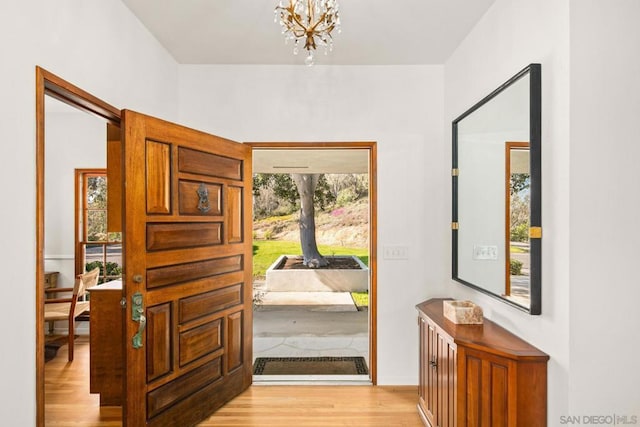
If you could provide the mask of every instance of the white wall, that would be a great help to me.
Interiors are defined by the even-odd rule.
[[[45,173],[45,245],[44,250],[46,271],[59,271],[58,287],[73,287],[75,272],[74,254],[75,250],[74,218],[75,196],[75,168],[106,168],[106,125],[103,120],[77,110],[70,112],[52,112],[50,107],[46,113]],[[53,103],[61,103],[55,99]]]
[[[537,62],[542,64],[542,222],[544,234],[542,252],[542,316],[531,316],[483,294],[451,281],[449,294],[454,297],[473,300],[483,307],[485,315],[552,356],[548,366],[548,425],[558,425],[560,415],[567,414],[570,364],[570,324],[569,249],[569,167],[571,158],[569,154],[569,0],[497,0],[445,64],[445,144],[450,144],[450,123],[455,118],[528,64]],[[450,151],[443,160],[450,165]]]
[[[640,423],[640,371],[637,366],[640,349],[640,282],[635,271],[640,257],[640,229],[638,225],[640,210],[640,194],[638,172],[640,145],[637,137],[638,119],[640,112],[640,3],[636,0],[571,0],[571,107],[570,230],[571,236],[570,265],[570,318],[571,324],[570,347],[570,411],[576,414],[635,415]]]
[[[4,397],[0,410],[0,418],[5,425],[27,426],[35,424],[35,198],[35,66],[39,65],[119,108],[128,107],[175,120],[177,113],[177,66],[171,57],[134,17],[119,0],[62,0],[53,2],[44,0],[23,0],[0,2],[0,37],[3,41],[1,50],[0,87],[3,101],[0,105],[0,126],[3,138],[0,148],[0,196],[2,200],[0,261],[3,274],[2,286],[15,297],[0,310],[0,316],[5,342],[12,343],[12,350],[0,352],[0,392]]]
[[[75,236],[74,232],[75,222],[75,168],[106,168],[106,148],[105,144],[106,126],[105,121],[76,109],[65,107],[60,101],[49,98],[45,108],[45,133],[46,137],[45,150],[45,231],[44,264],[45,271],[59,271],[57,287],[73,287],[75,279]],[[77,327],[78,334],[89,334],[89,322],[78,322]],[[56,333],[66,333],[68,326],[67,321],[55,322]]]
[[[450,261],[447,250],[449,214],[444,207],[448,198],[448,166],[441,161],[449,147],[443,145],[442,114],[443,84],[441,66],[373,67],[344,66],[340,67],[260,66],[180,66],[180,121],[187,125],[239,141],[378,141],[378,241],[379,245],[378,296],[378,383],[383,384],[416,384],[418,353],[415,304],[433,295],[442,295]],[[393,261],[381,259],[384,245],[405,245],[409,247],[409,260]]]
[[[634,225],[640,209],[640,195],[636,173],[640,146],[634,138],[640,106],[640,28],[636,25],[640,14],[640,3],[635,0],[604,1],[600,0],[498,0],[445,65],[445,118],[447,122],[489,91],[498,83],[530,62],[542,63],[542,185],[543,239],[542,316],[530,316],[455,284],[455,297],[474,299],[484,306],[487,316],[549,353],[549,426],[562,424],[562,416],[578,416],[583,424],[594,425],[583,416],[594,415],[640,417],[640,373],[635,367],[640,344],[638,337],[640,287],[632,270],[638,261],[640,230]],[[603,418],[604,423],[611,425],[614,418]]]

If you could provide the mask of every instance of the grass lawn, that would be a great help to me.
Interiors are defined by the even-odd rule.
[[[510,246],[510,252],[513,253],[529,253],[526,250],[516,246]]]
[[[280,255],[301,255],[300,242],[267,240],[253,240],[253,277],[265,277],[266,271]],[[319,253],[326,256],[339,255],[355,255],[366,265],[368,265],[368,248],[346,248],[338,246],[334,246],[318,245]],[[355,292],[351,294],[357,306],[362,307],[368,306],[369,297],[368,292]]]
[[[356,306],[361,307],[368,307],[369,303],[369,296],[368,292],[352,292],[351,295],[354,301]]]

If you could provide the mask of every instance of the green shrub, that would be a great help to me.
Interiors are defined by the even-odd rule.
[[[521,275],[521,272],[523,264],[521,261],[515,259],[511,259],[510,262],[510,274],[513,275]]]
[[[353,189],[349,188],[346,189],[342,190],[338,193],[338,195],[336,200],[336,204],[339,206],[344,206],[348,204],[352,203],[358,199],[358,196]]]
[[[106,276],[120,276],[122,273],[122,267],[118,264],[114,262],[106,262]],[[93,261],[85,264],[85,271],[90,271],[98,267],[100,268],[100,276],[104,276],[105,274],[103,263],[100,261]]]
[[[529,227],[527,223],[523,223],[511,228],[510,232],[511,236],[511,241],[518,242],[527,242],[529,239]]]

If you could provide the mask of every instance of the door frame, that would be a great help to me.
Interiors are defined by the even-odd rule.
[[[115,126],[120,126],[120,110],[50,72],[36,65],[36,202],[36,262],[35,269],[36,273],[35,288],[36,336],[36,426],[44,427],[44,261],[44,248],[45,186],[45,96],[50,96],[77,109],[98,117]],[[105,147],[106,145],[106,131],[105,133]]]
[[[369,225],[369,263],[370,277],[369,300],[369,367],[370,377],[372,385],[377,385],[377,143],[373,141],[353,141],[349,142],[244,142],[254,149],[289,149],[293,150],[308,149],[365,149],[369,151],[369,210],[370,214]]]
[[[36,427],[44,427],[44,278],[44,267],[45,169],[45,96],[50,96],[73,107],[102,119],[107,123],[120,127],[122,111],[41,67],[36,65],[36,89],[35,93],[36,119],[36,250],[35,268],[36,274],[35,286],[36,330]],[[277,148],[302,149],[306,148],[347,149],[369,149],[369,202],[370,206],[369,237],[370,241],[369,266],[371,274],[370,280],[369,311],[369,363],[370,377],[373,385],[377,385],[377,167],[377,146],[375,142],[245,142],[253,148]]]

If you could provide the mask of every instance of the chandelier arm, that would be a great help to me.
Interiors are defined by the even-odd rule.
[[[297,15],[296,14],[292,14],[293,20],[297,23],[299,27],[301,27],[304,32],[305,34],[306,32],[306,26],[302,24],[303,23],[299,20]]]
[[[334,28],[332,27],[321,27],[323,28],[313,30],[314,34],[319,34],[317,35],[323,34],[327,34],[331,32]]]
[[[298,15],[292,12],[289,8],[285,8],[277,6],[277,9],[281,10],[286,11],[292,20],[284,19],[285,17],[281,15],[281,22],[285,25],[287,30],[293,33],[296,38],[302,38],[306,33],[306,29],[300,20]]]
[[[321,17],[310,29],[316,32],[316,28],[325,21],[326,17],[329,12],[325,12]],[[330,32],[334,29],[336,24],[334,23],[329,26],[330,27],[324,28],[319,29],[321,30],[317,30],[317,32]]]
[[[313,19],[314,15],[311,5],[311,1],[307,0],[307,25],[310,25]]]
[[[309,29],[315,32],[316,31],[316,27],[322,23],[325,19],[327,14],[327,12],[326,12],[322,14],[322,15],[318,21]]]

